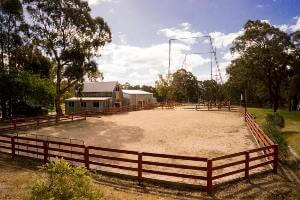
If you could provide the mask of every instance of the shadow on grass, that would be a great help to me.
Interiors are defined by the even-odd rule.
[[[25,158],[21,156],[16,156],[13,160],[10,154],[4,153],[0,153],[0,172],[2,168],[3,169],[8,169],[17,171],[20,170],[30,170],[35,171],[39,170],[41,165],[43,164],[40,160],[32,158]]]
[[[296,136],[300,136],[300,130],[298,131],[283,131],[282,133],[284,137],[291,137]]]

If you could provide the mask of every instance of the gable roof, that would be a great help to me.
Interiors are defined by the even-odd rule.
[[[109,82],[85,82],[84,85],[82,93],[83,92],[113,92],[113,91],[118,83],[117,81],[111,81]]]
[[[152,93],[141,90],[123,90],[122,89],[123,93],[128,94],[152,94]]]

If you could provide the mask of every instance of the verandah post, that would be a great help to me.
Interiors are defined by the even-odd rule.
[[[250,155],[249,151],[246,151],[245,154],[245,179],[249,181],[249,167]]]
[[[140,186],[144,185],[143,184],[142,169],[142,153],[138,153],[138,181]]]
[[[278,153],[279,155],[278,146],[276,143],[273,147],[274,149],[273,148],[274,152],[273,169],[273,171],[276,175],[277,174],[278,168],[279,157]]]
[[[207,186],[206,190],[207,188],[207,192],[210,196],[212,193],[212,186],[213,188],[212,183],[212,160],[210,159],[208,159],[207,164]]]

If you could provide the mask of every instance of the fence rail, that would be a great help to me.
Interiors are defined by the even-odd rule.
[[[102,111],[92,111],[88,110],[80,112],[68,114],[69,115],[51,115],[47,116],[29,117],[13,117],[9,120],[0,121],[0,132],[14,130],[24,128],[41,127],[41,126],[58,124],[63,122],[70,121],[82,120],[92,116],[105,115],[115,114],[134,111],[144,110],[148,110],[156,108],[160,106],[161,105],[155,104],[148,104],[144,105],[133,105],[118,107],[113,107],[107,108]]]
[[[11,118],[10,120],[0,121],[0,132],[14,130],[24,128],[41,127],[41,126],[58,124],[62,122],[70,121],[74,121],[86,119],[86,115],[84,114],[78,115],[80,114],[73,114],[69,115],[52,115],[48,116],[28,117],[24,118],[26,117]]]
[[[18,136],[0,135],[0,152],[5,152],[11,154],[13,158],[17,155],[16,152],[22,152],[27,153],[28,158],[36,156],[46,162],[47,162],[56,156],[75,163],[82,163],[87,169],[91,169],[91,166],[95,166],[119,169],[134,173],[137,178],[139,184],[142,185],[148,174],[154,174],[167,177],[175,177],[205,181],[207,193],[211,194],[213,189],[214,181],[219,179],[237,174],[241,174],[244,179],[248,180],[252,170],[258,168],[272,165],[273,172],[277,174],[278,158],[278,145],[274,144],[263,132],[258,126],[250,115],[247,112],[245,116],[246,123],[252,133],[261,147],[249,150],[213,158],[207,158],[154,153],[133,151],[116,149],[93,146],[87,146],[83,144],[73,144],[71,143]],[[150,161],[146,158],[169,159],[167,162]],[[183,170],[202,172],[202,175],[188,174]],[[180,173],[165,170],[165,168],[180,169]],[[103,152],[113,153],[115,155],[104,155]],[[175,163],[181,160],[187,162],[183,164]],[[123,155],[129,155],[134,158],[124,158]],[[118,161],[115,163],[108,163],[105,161]],[[155,166],[155,169],[149,169],[149,166]],[[191,160],[196,164],[188,164]],[[240,166],[236,170],[231,167]],[[127,163],[131,164],[131,166],[123,165]],[[221,160],[223,164],[218,164]],[[232,161],[227,161],[229,158]],[[238,159],[233,161],[232,159]],[[219,173],[221,170],[223,173]]]

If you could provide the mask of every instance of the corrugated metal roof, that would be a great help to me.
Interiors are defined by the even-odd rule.
[[[123,90],[122,89],[123,93],[128,94],[152,94],[152,93],[141,90]]]
[[[81,92],[113,92],[114,89],[118,83],[117,81],[112,81],[110,82],[88,82],[84,83],[83,91]]]
[[[66,101],[103,101],[108,100],[113,98],[111,97],[73,97],[65,100]]]

